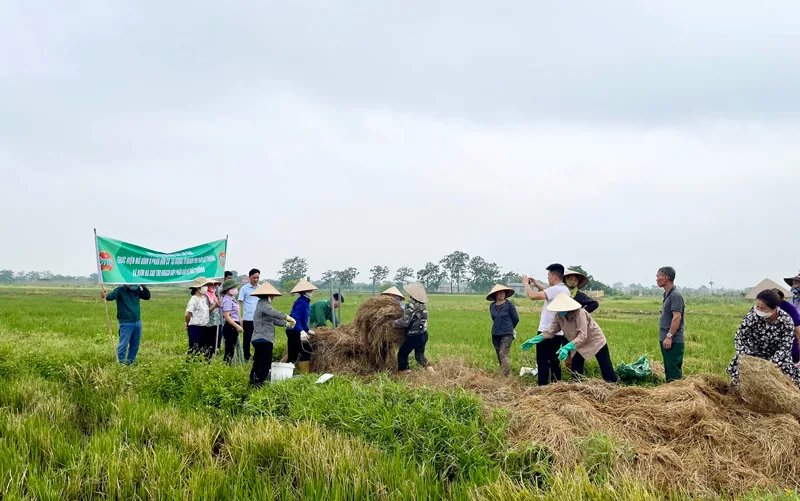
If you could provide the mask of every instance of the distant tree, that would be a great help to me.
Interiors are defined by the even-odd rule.
[[[284,286],[290,281],[298,281],[306,277],[308,267],[306,259],[297,256],[284,260],[282,264],[282,268],[279,273],[279,280]]]
[[[493,285],[499,281],[500,275],[499,267],[496,263],[488,262],[483,258],[479,256],[475,256],[469,261],[470,284],[474,292],[487,292],[491,289]]]
[[[521,275],[515,272],[507,272],[502,276],[500,280],[504,285],[508,285],[510,283],[514,283],[521,282]]]
[[[346,288],[351,287],[353,284],[355,279],[358,274],[358,270],[352,266],[347,269],[335,272],[335,276],[337,281],[341,287]]]
[[[444,274],[438,265],[431,262],[427,262],[425,267],[417,272],[417,278],[424,286],[428,290],[435,290],[439,287],[444,278]]]
[[[0,283],[12,283],[14,280],[14,272],[11,270],[0,270]]]
[[[98,275],[97,273],[93,273],[89,275],[88,279],[92,282],[97,282],[98,280]]]
[[[454,281],[457,286],[457,292],[460,292],[460,282],[466,278],[466,273],[468,270],[470,256],[462,251],[455,251],[441,259],[440,264],[442,271],[445,272],[450,281],[451,293],[453,292],[452,287]],[[444,273],[442,275],[444,278]]]
[[[625,288],[625,285],[621,282],[617,282],[613,284],[613,289],[621,293],[624,292]]]
[[[331,281],[335,281],[336,277],[336,272],[332,270],[327,270],[321,274],[321,279],[320,288],[330,288]]]
[[[398,287],[399,287],[408,282],[409,279],[413,278],[414,274],[414,270],[409,267],[400,267],[396,272],[394,279]]]
[[[377,265],[370,269],[371,279],[375,284],[379,284],[388,277],[389,273],[389,268],[385,266]]]
[[[271,280],[267,280],[279,289],[286,293],[288,293],[298,284],[299,280],[293,279],[283,282],[278,282],[278,285],[274,284]]]

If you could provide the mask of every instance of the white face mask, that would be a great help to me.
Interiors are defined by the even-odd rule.
[[[208,288],[207,286],[203,286],[200,288],[200,292],[203,294],[206,294],[208,290]]]
[[[238,294],[238,289],[236,288],[234,288],[229,291],[230,295],[236,297]]]
[[[772,312],[765,312],[756,308],[754,308],[755,313],[759,316],[759,317],[764,318],[768,317],[772,315]]]

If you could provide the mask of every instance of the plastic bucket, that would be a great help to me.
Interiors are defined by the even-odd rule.
[[[292,378],[295,366],[291,363],[273,362],[271,366],[271,374],[270,379],[272,383],[283,380]]]

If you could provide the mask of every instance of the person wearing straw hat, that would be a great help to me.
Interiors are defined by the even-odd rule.
[[[545,340],[554,338],[557,332],[562,332],[568,343],[557,351],[558,359],[564,361],[567,357],[569,352],[575,350],[572,372],[579,375],[583,375],[585,361],[593,357],[598,361],[603,379],[608,382],[617,382],[618,379],[612,364],[606,339],[601,329],[591,316],[581,305],[567,294],[561,294],[555,298],[548,304],[547,309],[555,314],[551,325],[541,333],[523,344],[522,349],[527,350],[533,346]]]
[[[205,296],[209,306],[209,322],[206,327],[206,336],[210,341],[213,348],[212,353],[216,353],[222,340],[221,331],[223,322],[223,318],[221,309],[222,303],[222,298],[218,296],[216,291],[217,287],[223,284],[217,279],[211,279],[214,281],[208,287]]]
[[[313,292],[319,289],[306,280],[302,280],[292,289],[291,293],[299,295],[293,305],[290,315],[296,321],[296,325],[286,329],[288,356],[287,362],[296,363],[301,373],[310,373],[310,362],[312,350],[310,343],[304,341],[308,341],[309,324],[311,313],[311,297]]]
[[[599,307],[599,303],[581,290],[589,284],[589,278],[584,274],[574,270],[566,270],[564,276],[564,283],[570,291],[570,296],[582,305],[587,312],[592,313]],[[571,370],[572,366],[572,352],[564,363],[566,367]],[[568,341],[564,337],[560,337],[561,345],[565,345]]]
[[[275,297],[283,295],[270,283],[266,281],[249,295],[259,298],[254,314],[254,327],[252,341],[254,351],[253,362],[250,375],[250,386],[259,387],[268,379],[272,361],[272,355],[275,337],[275,327],[293,327],[296,321],[290,316],[279,311],[272,306],[272,302]]]
[[[222,335],[225,341],[224,357],[223,360],[229,364],[232,362],[237,344],[239,339],[239,334],[244,331],[241,321],[239,308],[237,303],[238,287],[237,281],[233,279],[229,279],[224,282],[221,291],[223,296],[222,305],[222,309],[224,320]]]
[[[404,310],[405,306],[403,302],[405,299],[405,297],[394,285],[381,293],[382,296],[387,296],[395,298]]]
[[[394,327],[405,330],[405,339],[398,351],[398,372],[405,374],[410,373],[408,358],[411,352],[414,351],[417,363],[433,373],[432,368],[425,357],[425,349],[428,339],[427,321],[428,315],[426,304],[428,299],[424,286],[418,283],[405,285],[404,290],[409,296],[409,300],[401,318],[394,321]]]
[[[785,278],[784,281],[790,286],[792,294],[793,294],[791,302],[800,311],[800,272],[798,274],[792,277]]]
[[[188,353],[190,356],[202,353],[207,360],[210,359],[213,349],[213,339],[209,340],[207,334],[207,325],[209,321],[209,307],[208,302],[205,296],[209,286],[214,281],[201,277],[197,277],[193,282],[190,288],[191,297],[187,305],[185,312],[185,321],[189,344]]]
[[[589,279],[587,276],[580,272],[572,270],[566,270],[564,274],[564,284],[569,288],[570,296],[582,305],[587,312],[592,313],[599,307],[599,303],[581,291],[589,284]]]
[[[491,302],[489,309],[493,323],[491,332],[493,344],[503,376],[509,376],[511,371],[509,355],[510,349],[516,334],[515,329],[519,322],[519,317],[515,305],[506,299],[514,295],[514,290],[504,285],[496,284],[485,298]]]

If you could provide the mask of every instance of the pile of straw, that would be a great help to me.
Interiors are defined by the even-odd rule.
[[[715,495],[722,492],[742,493],[755,487],[794,488],[800,485],[800,424],[793,413],[781,414],[754,412],[730,386],[726,379],[710,375],[691,376],[683,380],[652,388],[618,386],[592,379],[570,384],[560,383],[543,387],[522,387],[519,382],[466,367],[463,362],[450,360],[438,363],[436,376],[420,371],[407,377],[412,383],[441,388],[463,388],[476,391],[489,407],[502,407],[510,412],[510,440],[512,444],[537,443],[546,445],[552,451],[557,467],[568,468],[582,463],[587,453],[585,449],[586,437],[599,433],[607,435],[620,453],[612,467],[612,474],[647,482],[666,490],[686,490],[698,495]],[[787,378],[777,369],[759,376],[761,386],[757,393],[761,397],[767,393],[786,392],[800,399],[800,390],[782,385]],[[742,386],[753,391],[742,367]],[[783,408],[790,411],[798,409],[791,404]]]
[[[314,351],[311,362],[314,372],[346,373],[360,375],[365,375],[381,371],[396,369],[396,349],[403,342],[404,334],[402,330],[393,327],[393,322],[402,316],[402,309],[396,299],[385,296],[378,296],[367,300],[359,306],[353,323],[341,325],[335,330],[324,328],[315,329],[313,340]]]
[[[740,383],[737,389],[742,400],[748,408],[755,412],[766,414],[789,414],[800,420],[800,392],[792,380],[787,376],[774,364],[767,360],[749,356],[739,356],[739,365]]]

